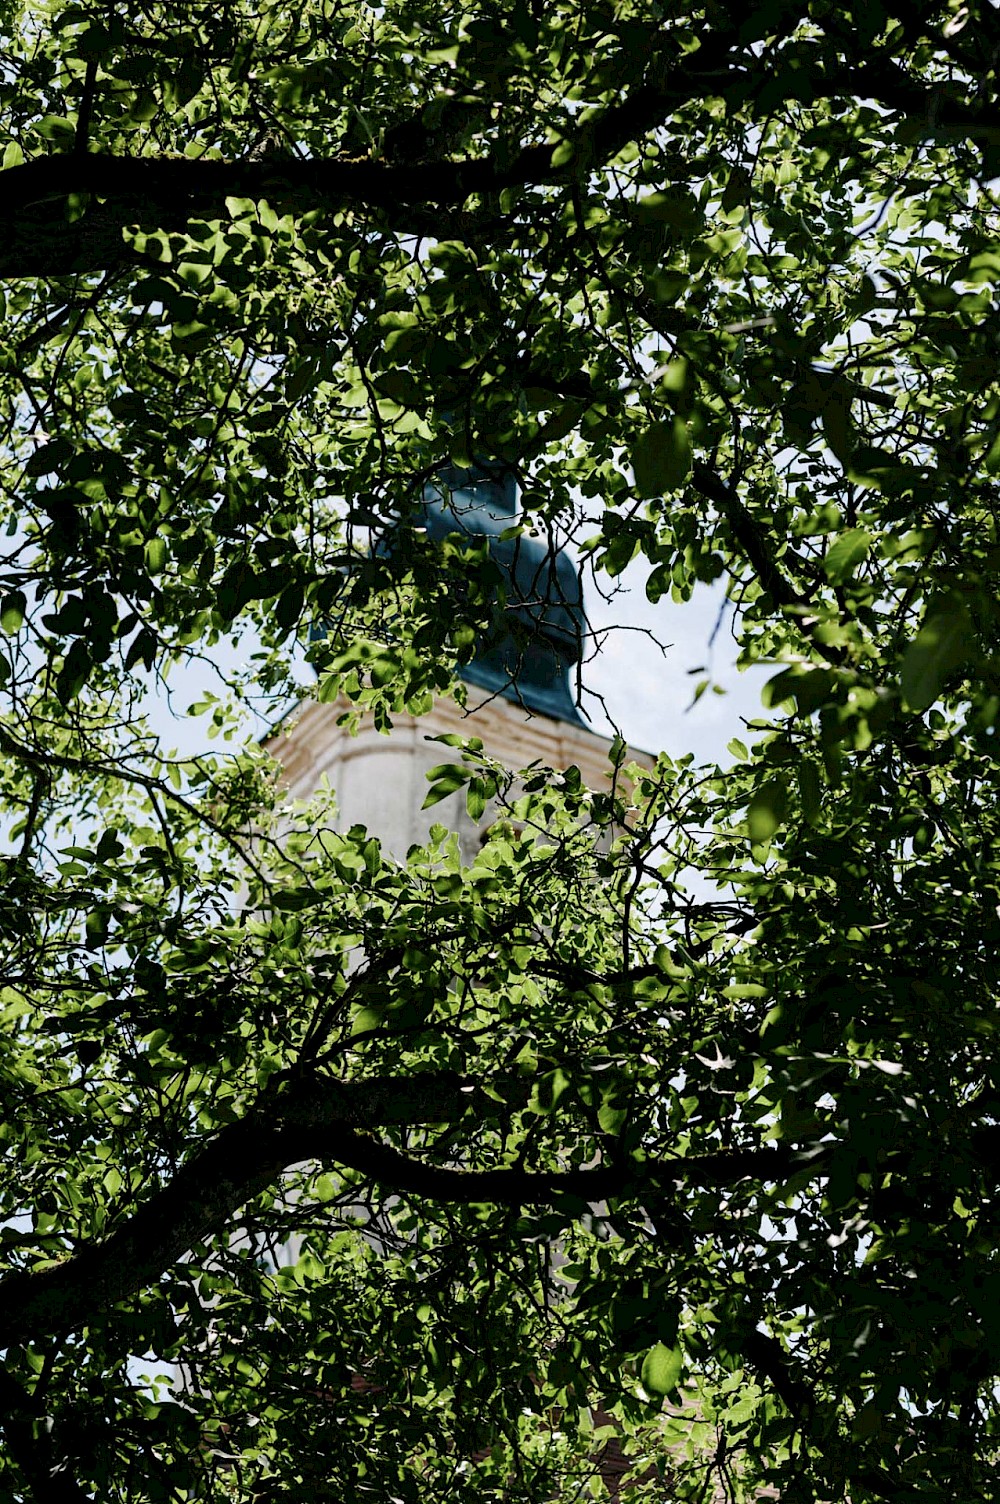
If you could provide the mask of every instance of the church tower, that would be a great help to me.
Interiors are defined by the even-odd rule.
[[[422,547],[450,541],[481,549],[484,538],[499,580],[492,622],[470,662],[459,669],[468,689],[467,710],[442,697],[425,716],[397,715],[390,735],[379,733],[369,721],[355,734],[337,723],[345,705],[309,703],[287,731],[272,738],[269,749],[282,766],[284,784],[291,798],[308,798],[325,779],[335,792],[340,827],[363,824],[399,859],[412,844],[425,842],[431,825],[438,822],[457,832],[464,861],[472,860],[481,842],[481,830],[467,812],[463,790],[424,810],[422,806],[430,787],[426,773],[459,754],[432,738],[445,734],[479,737],[487,753],[513,770],[536,762],[562,770],[576,764],[587,787],[598,789],[609,783],[609,740],[589,728],[577,706],[571,678],[579,672],[586,636],[580,576],[568,556],[535,537],[515,532],[516,484],[510,472],[481,460],[471,469],[446,468],[425,490],[421,507],[394,528],[379,549],[401,554],[418,529]]]

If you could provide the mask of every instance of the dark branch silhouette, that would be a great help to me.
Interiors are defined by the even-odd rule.
[[[0,1345],[75,1329],[93,1314],[135,1294],[201,1241],[222,1230],[241,1207],[276,1184],[284,1170],[308,1160],[353,1169],[389,1190],[461,1203],[547,1204],[567,1196],[590,1202],[612,1198],[670,1195],[678,1183],[724,1187],[746,1178],[773,1180],[819,1160],[786,1148],[747,1149],[647,1162],[610,1163],[587,1169],[541,1172],[516,1169],[462,1170],[424,1163],[370,1136],[379,1127],[459,1122],[473,1109],[478,1119],[501,1115],[528,1100],[531,1080],[517,1076],[491,1082],[492,1096],[454,1076],[430,1075],[348,1082],[290,1073],[276,1089],[271,1083],[254,1109],[242,1120],[226,1127],[106,1239],[38,1272],[17,1271],[0,1281]]]

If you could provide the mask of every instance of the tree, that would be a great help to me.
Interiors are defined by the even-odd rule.
[[[786,1500],[992,1499],[998,1446],[997,1059],[998,351],[997,9],[939,1],[497,0],[484,8],[429,0],[9,2],[3,8],[2,630],[3,957],[0,1494],[11,1501],[560,1498],[601,1491],[602,1457],[622,1447],[636,1498],[754,1497],[768,1483]],[[382,546],[433,476],[490,455],[521,484],[522,522],[571,545],[606,589],[642,557],[651,600],[689,601],[696,584],[725,578],[742,662],[775,665],[761,715],[718,767],[665,758],[592,794],[569,771],[515,780],[470,743],[461,765],[472,802],[502,810],[471,869],[443,831],[400,866],[361,828],[334,835],[328,810],[288,814],[240,709],[288,698],[305,640],[320,694],[388,724],[449,692],[492,608],[488,564],[410,532],[407,550]],[[228,746],[214,757],[171,757],[143,717],[178,664],[211,660],[231,636],[251,645],[251,669],[209,711]]]

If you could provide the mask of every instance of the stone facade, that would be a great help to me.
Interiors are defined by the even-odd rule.
[[[428,738],[449,734],[479,737],[487,753],[514,771],[536,762],[561,770],[576,764],[587,787],[597,790],[608,787],[613,769],[608,759],[611,741],[582,725],[527,711],[520,705],[497,694],[475,705],[476,690],[470,686],[470,710],[466,713],[451,699],[439,699],[427,716],[397,716],[390,735],[379,733],[369,721],[355,734],[338,723],[346,705],[311,703],[270,737],[267,746],[282,769],[282,783],[292,799],[306,799],[326,781],[335,792],[340,828],[362,823],[400,860],[411,846],[425,842],[431,826],[437,822],[457,832],[464,861],[472,861],[491,817],[489,810],[477,825],[468,814],[463,790],[426,809],[421,808],[431,786],[426,775],[434,766],[461,759],[458,750]],[[652,763],[645,754],[630,751],[629,760]]]

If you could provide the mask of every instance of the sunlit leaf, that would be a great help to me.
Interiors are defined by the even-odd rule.
[[[751,844],[762,845],[770,841],[780,828],[785,818],[787,802],[787,789],[783,780],[773,778],[757,789],[748,805],[747,816],[748,830]]]
[[[836,537],[827,552],[824,562],[824,569],[831,582],[835,584],[842,584],[856,573],[858,567],[867,556],[872,542],[871,534],[863,529],[849,529]]]
[[[643,1386],[649,1394],[656,1396],[667,1396],[675,1390],[680,1379],[683,1368],[683,1354],[680,1348],[670,1348],[658,1341],[648,1352],[643,1361],[640,1375]]]

